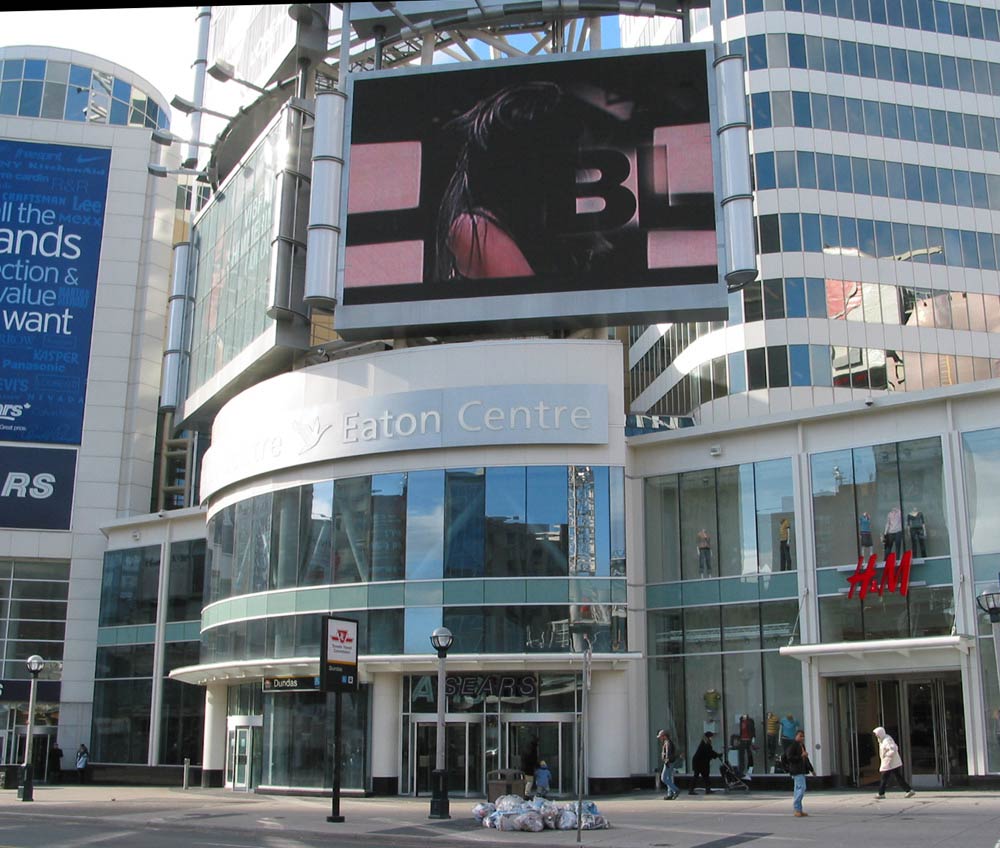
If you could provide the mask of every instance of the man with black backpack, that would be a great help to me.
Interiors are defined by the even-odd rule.
[[[802,803],[806,789],[806,774],[815,772],[809,759],[804,740],[804,731],[800,729],[796,732],[793,740],[787,747],[783,756],[782,765],[793,778],[793,814],[797,817],[805,817],[809,815],[802,810]]]

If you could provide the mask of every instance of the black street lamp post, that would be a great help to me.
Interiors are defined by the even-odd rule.
[[[32,655],[26,660],[27,668],[31,675],[31,679],[26,731],[25,750],[25,756],[23,768],[23,780],[20,795],[20,801],[33,801],[33,776],[32,753],[33,728],[37,688],[37,679],[45,664],[45,660],[40,655]]]
[[[431,635],[430,640],[437,653],[439,660],[438,671],[437,706],[436,767],[432,774],[432,794],[429,817],[433,819],[449,819],[450,815],[447,785],[447,773],[445,760],[446,748],[445,742],[446,686],[446,661],[447,653],[453,643],[453,635],[449,629],[443,626],[435,629]]]

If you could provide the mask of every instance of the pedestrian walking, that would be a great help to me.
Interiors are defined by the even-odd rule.
[[[688,794],[692,795],[696,794],[695,790],[699,777],[703,780],[706,794],[711,794],[712,790],[710,786],[710,769],[711,761],[722,756],[712,748],[712,739],[715,734],[711,731],[706,731],[692,759],[692,769],[693,773],[692,782]]]
[[[673,800],[678,797],[679,791],[673,777],[674,771],[674,765],[677,759],[677,752],[676,745],[666,730],[660,730],[657,735],[657,739],[661,746],[661,761],[662,765],[660,777],[661,782],[667,792],[664,796],[664,800]]]
[[[76,754],[76,768],[78,776],[78,780],[80,784],[84,784],[86,777],[86,770],[89,763],[89,752],[85,744],[81,743]]]
[[[547,765],[547,763],[544,759],[539,762],[534,774],[534,785],[533,789],[535,798],[546,798],[549,794],[551,782],[551,772]]]
[[[903,764],[899,752],[898,745],[882,726],[874,728],[873,732],[879,742],[880,770],[881,778],[877,799],[883,801],[890,776],[894,776],[898,783],[906,792],[905,798],[912,798],[916,793],[905,779],[903,772]]]
[[[806,749],[804,731],[799,729],[785,751],[786,771],[793,777],[793,815],[797,817],[805,817],[809,815],[801,808],[806,789],[806,774],[815,773]]]

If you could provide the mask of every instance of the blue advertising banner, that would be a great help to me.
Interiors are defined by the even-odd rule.
[[[111,150],[6,140],[0,140],[0,441],[69,444],[80,444],[111,154]]]
[[[76,463],[76,449],[9,447],[0,447],[0,527],[22,529],[43,529],[70,530]]]

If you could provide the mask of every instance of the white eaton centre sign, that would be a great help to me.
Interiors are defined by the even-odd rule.
[[[297,407],[284,401],[267,404],[271,408],[253,410],[239,398],[221,411],[213,431],[213,445],[204,459],[201,495],[203,500],[224,486],[252,476],[305,463],[384,452],[469,446],[536,444],[606,444],[608,440],[608,389],[606,384],[522,384],[486,387],[466,387],[424,390],[324,403],[320,400]]]

